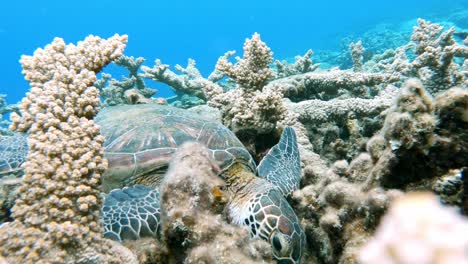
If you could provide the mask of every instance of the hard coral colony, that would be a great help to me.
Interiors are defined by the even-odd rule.
[[[235,51],[229,51],[219,58],[214,71],[205,79],[191,58],[186,68],[176,65],[177,74],[158,59],[152,68],[143,65],[144,59],[122,55],[128,37],[116,35],[106,40],[91,36],[76,45],[67,45],[60,39],[22,59],[23,72],[32,87],[17,109],[0,100],[0,113],[13,112],[11,127],[0,140],[0,222],[0,262],[13,263],[394,263],[468,263],[468,239],[460,234],[468,234],[468,220],[453,208],[468,214],[468,76],[468,43],[456,41],[453,28],[444,31],[442,26],[419,19],[408,44],[365,59],[365,42],[358,41],[349,45],[352,69],[325,69],[312,62],[311,49],[291,63],[274,60],[270,49],[257,33],[245,41],[243,57],[229,62]],[[96,74],[111,61],[129,70],[128,77],[121,82],[106,74],[96,81]],[[167,84],[177,93],[175,98],[153,98],[158,91],[146,86],[145,79]]]

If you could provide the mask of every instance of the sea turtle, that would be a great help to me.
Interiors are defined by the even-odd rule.
[[[27,139],[25,134],[19,133],[14,133],[16,134],[5,136],[0,136],[0,178],[2,178],[6,175],[21,175],[22,171],[20,166],[25,160],[27,155],[28,149]]]
[[[186,110],[172,107],[149,104],[106,107],[100,111],[95,120],[101,127],[101,134],[105,136],[105,157],[108,161],[109,166],[103,176],[103,190],[109,193],[105,198],[101,214],[105,229],[105,237],[117,240],[139,239],[144,236],[157,236],[160,228],[159,194],[158,185],[167,169],[172,156],[181,144],[188,141],[196,141],[207,146],[221,169],[220,175],[226,182],[228,191],[233,194],[228,206],[228,214],[234,224],[248,226],[252,238],[262,238],[271,244],[274,257],[281,263],[299,263],[305,243],[305,236],[298,219],[285,197],[299,187],[300,175],[300,164],[295,132],[290,126],[284,129],[279,143],[271,149],[257,167],[250,154],[230,130],[218,122],[207,120],[201,116]]]

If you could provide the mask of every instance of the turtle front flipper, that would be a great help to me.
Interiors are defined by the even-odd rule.
[[[144,237],[157,237],[160,229],[160,197],[158,189],[137,185],[132,187],[126,187],[122,189],[116,189],[112,191],[105,197],[101,215],[104,226],[104,237],[118,241],[127,240],[135,240]]]
[[[270,150],[257,167],[258,175],[276,186],[284,196],[287,196],[299,188],[301,176],[300,158],[298,148],[296,135],[294,129],[291,127],[286,127],[283,131],[279,143],[272,148]]]

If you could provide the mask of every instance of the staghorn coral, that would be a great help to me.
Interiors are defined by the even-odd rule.
[[[456,43],[453,38],[454,28],[450,28],[449,30],[442,32],[443,28],[442,26],[428,22],[422,19],[418,19],[419,27],[414,27],[414,31],[411,40],[415,42],[416,46],[414,51],[417,56],[411,64],[418,77],[422,80],[424,84],[431,93],[434,93],[462,83],[465,77],[458,71],[459,66],[453,62],[453,57],[458,56],[466,58],[468,53],[466,52],[467,48]]]
[[[146,66],[142,67],[143,72],[143,77],[153,80],[153,81],[165,83],[175,90],[176,93],[180,95],[185,94],[192,95],[200,98],[204,100],[206,99],[205,95],[203,91],[203,84],[201,83],[204,79],[199,71],[196,67],[196,63],[194,59],[189,59],[186,69],[179,65],[176,65],[176,70],[177,70],[184,74],[180,76],[175,73],[169,69],[169,65],[165,64],[162,64],[161,60],[155,59],[155,64],[152,69]],[[210,77],[215,79],[218,77]],[[218,78],[221,79],[222,77]]]
[[[453,36],[455,31],[453,27],[445,31],[441,25],[435,23],[431,23],[422,19],[418,19],[418,26],[414,27],[411,37],[411,42],[394,50],[390,50],[381,55],[377,56],[363,67],[375,71],[383,71],[389,73],[393,73],[397,72],[401,74],[401,79],[404,80],[415,77],[420,79],[428,91],[433,94],[446,90],[451,87],[459,85],[466,85],[467,73],[463,68],[466,63],[468,55],[468,49],[465,43],[457,43]],[[461,63],[455,62],[455,58],[461,59]]]
[[[151,97],[156,94],[157,90],[146,87],[142,74],[138,73],[141,66],[145,60],[141,57],[136,58],[122,55],[113,62],[117,65],[124,67],[129,72],[128,77],[124,77],[122,81],[119,81],[115,79],[111,79],[111,75],[103,73],[100,80],[96,81],[95,85],[99,90],[102,98],[104,99],[103,106],[108,106],[124,104],[131,104],[152,103]]]
[[[294,63],[290,64],[286,61],[282,61],[276,60],[275,62],[276,70],[275,75],[275,79],[282,78],[298,74],[306,73],[315,71],[321,64],[313,64],[311,57],[313,55],[313,51],[310,49],[302,56],[296,56]]]
[[[441,207],[435,196],[428,193],[413,193],[404,196],[396,200],[391,206],[388,213],[385,215],[374,236],[359,252],[359,262],[364,264],[371,263],[419,263],[423,264],[428,263],[468,263],[468,239],[465,234],[468,232],[468,220],[457,214],[453,209]]]
[[[219,168],[211,158],[207,148],[199,144],[190,142],[182,145],[176,153],[170,165],[169,170],[160,188],[161,192],[161,202],[162,238],[167,246],[170,260],[180,263],[255,263],[260,260],[269,264],[272,258],[270,245],[263,241],[249,241],[248,230],[227,224],[223,219],[222,214],[226,199],[222,191],[224,182],[217,175]]]
[[[12,114],[12,129],[28,133],[29,153],[23,167],[25,174],[19,190],[19,196],[12,210],[13,222],[3,225],[0,229],[0,254],[10,262],[33,263],[61,263],[65,262],[88,263],[104,262],[117,263],[123,260],[133,263],[136,261],[131,253],[120,246],[102,238],[102,229],[99,218],[101,199],[99,192],[100,177],[106,166],[103,156],[103,137],[99,135],[99,128],[92,119],[100,108],[99,91],[92,85],[96,80],[96,75],[103,67],[122,54],[128,37],[116,35],[106,40],[91,35],[76,45],[66,45],[62,39],[57,38],[43,49],[36,50],[33,56],[22,56],[21,62],[26,80],[30,81],[31,89],[19,106],[21,115]]]

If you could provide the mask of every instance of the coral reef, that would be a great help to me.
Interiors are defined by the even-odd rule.
[[[386,117],[381,130],[368,140],[366,151],[358,155],[348,163],[344,160],[337,160],[329,169],[304,161],[304,187],[293,194],[294,207],[302,220],[308,239],[309,250],[315,253],[319,263],[354,263],[359,248],[369,239],[389,204],[404,191],[417,190],[432,191],[439,194],[444,203],[462,207],[462,180],[458,169],[468,165],[466,144],[467,128],[463,116],[468,108],[466,102],[467,88],[454,87],[439,95],[434,99],[422,86],[420,81],[412,79],[407,81],[399,91],[392,105],[386,112]]]
[[[19,188],[19,180],[12,178],[0,178],[0,217],[8,222],[0,227],[0,260],[34,262],[58,256],[61,260],[85,262],[172,263],[269,263],[288,247],[287,258],[303,254],[303,263],[372,263],[377,262],[428,263],[466,261],[466,239],[460,236],[467,228],[466,220],[448,206],[468,211],[468,124],[467,41],[459,43],[453,27],[445,31],[441,25],[419,20],[410,39],[401,36],[411,35],[410,31],[400,30],[401,35],[386,29],[374,39],[369,35],[343,46],[343,52],[332,63],[346,65],[347,70],[335,68],[324,69],[312,61],[312,49],[292,62],[274,61],[272,52],[257,33],[245,41],[243,57],[229,62],[235,51],[229,51],[219,58],[214,71],[206,79],[197,68],[194,60],[189,59],[186,67],[175,65],[177,73],[157,59],[153,68],[142,66],[144,59],[121,56],[126,38],[116,36],[107,41],[91,37],[76,46],[66,46],[59,40],[21,61],[32,89],[20,106],[21,116],[13,114],[14,130],[29,132],[31,153],[23,167],[26,174]],[[300,155],[302,171],[300,188],[288,197],[290,207],[275,187],[250,173],[238,163],[218,178],[220,170],[205,147],[195,143],[186,143],[178,149],[159,188],[160,196],[160,221],[149,237],[121,242],[125,247],[102,238],[98,217],[101,198],[98,189],[105,164],[99,130],[92,120],[99,108],[99,89],[105,100],[104,105],[146,103],[168,103],[221,122],[235,132],[257,161],[273,152],[283,126],[292,126],[296,132],[299,152],[287,158],[287,163],[276,156],[270,162],[295,164]],[[130,73],[121,83],[104,74],[102,80],[95,82],[95,73],[113,59]],[[166,100],[151,98],[155,93],[145,85],[144,78],[169,85],[177,95]],[[266,240],[249,239],[249,230],[239,226],[249,224],[251,237],[259,237],[260,228],[254,224],[257,216],[269,218]],[[245,217],[244,198],[254,207],[259,200],[275,205],[256,210],[255,221]],[[289,240],[272,231],[271,226],[287,229],[295,222],[294,231],[301,239]],[[404,195],[413,191],[428,191],[436,194],[442,205],[427,194]],[[379,39],[389,37],[392,50],[385,50]],[[306,233],[305,252],[297,251]],[[282,142],[282,148],[293,150],[292,144]],[[7,212],[15,199],[16,203],[11,215]],[[261,165],[257,169],[260,176],[264,173]]]
[[[467,165],[466,157],[468,149],[466,144],[467,140],[467,122],[462,118],[468,107],[466,103],[468,90],[454,87],[439,95],[435,101],[423,88],[420,82],[415,80],[409,80],[401,91],[394,106],[387,115],[382,131],[374,137],[383,137],[385,148],[375,147],[374,144],[383,144],[377,140],[369,141],[368,148],[375,161],[375,165],[367,182],[369,186],[378,181],[387,187],[399,187],[411,182],[428,179],[445,174],[450,169],[457,169]],[[451,113],[448,119],[444,116],[449,110]],[[459,108],[453,112],[453,108]]]
[[[468,239],[465,235],[468,231],[468,220],[460,215],[452,209],[442,207],[438,202],[436,197],[428,193],[412,193],[404,196],[398,199],[391,205],[388,213],[382,220],[373,238],[369,240],[359,253],[359,263],[367,264],[374,263],[463,263],[468,262]]]
[[[31,89],[19,106],[21,115],[12,114],[12,130],[28,133],[29,152],[23,167],[25,175],[18,191],[19,195],[12,210],[12,216],[15,220],[0,227],[0,254],[10,262],[33,263],[66,262],[99,262],[118,263],[124,260],[135,263],[131,253],[126,249],[102,238],[102,228],[99,222],[99,215],[101,200],[99,192],[100,176],[106,167],[106,163],[103,158],[103,137],[99,135],[99,128],[92,119],[100,108],[99,92],[93,85],[96,79],[96,73],[113,60],[121,55],[127,41],[127,36],[116,35],[106,40],[91,35],[76,45],[66,45],[62,39],[57,38],[43,49],[36,50],[33,56],[22,56],[21,62],[26,80],[30,81]]]

